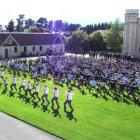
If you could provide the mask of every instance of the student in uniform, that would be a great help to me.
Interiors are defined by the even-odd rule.
[[[95,88],[97,82],[96,81],[93,77],[91,81],[90,79],[90,83],[89,92],[91,92],[91,89]]]
[[[34,73],[34,81],[37,81],[38,79],[38,72],[36,70]]]
[[[1,78],[4,82],[5,80],[4,79],[5,71],[3,70],[1,70]]]
[[[32,95],[34,101],[35,99],[35,95],[39,100],[40,101],[39,93],[40,89],[40,87],[37,83],[34,88],[35,88],[35,91]]]
[[[59,91],[56,86],[54,89],[54,98],[53,96],[51,103],[52,101],[52,108],[54,105],[54,101],[55,101],[59,109],[60,106],[58,100],[60,92]]]
[[[10,87],[11,89],[12,91],[14,86],[14,89],[18,90],[17,89],[16,85],[17,81],[17,78],[14,76],[12,79],[12,83]]]
[[[50,103],[50,101],[48,99],[48,93],[50,89],[50,88],[46,86],[48,85],[45,85],[44,90],[44,92],[41,98],[42,98],[42,105],[45,101],[45,99],[48,103],[49,105]]]
[[[72,90],[72,88],[69,88],[66,92],[67,97],[65,102],[64,103],[64,111],[66,111],[66,105],[68,104],[71,109],[71,111],[73,111],[72,104],[71,106],[72,100],[72,98],[74,94]]]
[[[6,92],[8,88],[8,84],[9,82],[7,77],[5,78],[5,82],[4,89],[5,87],[4,91]]]
[[[32,96],[31,89],[32,91],[32,87],[33,87],[31,82],[29,80],[27,84],[27,89],[25,91],[25,98],[29,92],[30,96]]]
[[[105,80],[100,80],[98,87],[97,92],[99,92],[100,96],[103,90],[104,95],[104,97],[106,92],[107,92],[105,85],[105,83],[106,85]]]
[[[23,78],[21,82],[21,86],[19,87],[19,91],[20,93],[22,88],[23,89],[25,93],[26,80]]]

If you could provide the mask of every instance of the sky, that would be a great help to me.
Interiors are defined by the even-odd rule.
[[[140,10],[140,0],[0,0],[0,24],[3,25],[7,25],[12,18],[15,22],[19,14],[23,14],[25,15],[25,19],[31,18],[35,20],[36,20],[40,17],[44,17],[48,19],[49,20],[56,20],[60,19],[64,21],[68,21],[70,23],[78,23],[82,25],[92,24],[102,22],[108,22],[113,21],[118,18],[123,22],[124,20],[124,14],[126,9],[136,9]]]

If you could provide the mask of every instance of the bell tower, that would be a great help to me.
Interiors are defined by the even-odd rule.
[[[137,28],[138,22],[139,10],[135,9],[129,9],[125,11],[125,16],[124,31],[124,43],[123,50],[123,54],[125,54],[129,56],[131,56],[135,55],[137,47],[136,49],[136,42]]]

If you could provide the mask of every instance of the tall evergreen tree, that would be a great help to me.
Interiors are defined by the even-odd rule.
[[[15,30],[15,26],[13,20],[10,20],[9,22],[6,30],[10,32],[14,32]]]
[[[17,22],[16,31],[21,32],[25,31],[24,30],[24,15],[22,14],[20,14],[18,20],[17,18]]]

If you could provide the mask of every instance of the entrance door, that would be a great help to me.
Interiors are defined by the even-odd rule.
[[[27,50],[26,46],[25,48],[24,46],[24,52],[26,55]]]
[[[8,49],[5,49],[5,58],[8,58]]]
[[[27,49],[28,48],[24,47],[24,51],[23,55],[26,56]]]

